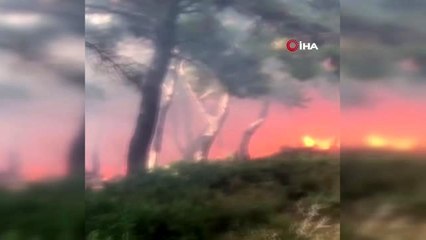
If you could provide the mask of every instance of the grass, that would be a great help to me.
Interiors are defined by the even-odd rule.
[[[26,190],[13,192],[6,190],[0,190],[0,239],[5,240],[26,240],[31,239],[54,240],[67,240],[84,239],[84,201],[81,200],[84,198],[84,184],[80,181],[62,181],[52,183],[34,184],[30,185]]]
[[[344,151],[341,155],[342,163],[341,167],[342,171],[341,181],[342,187],[342,226],[342,239],[353,240],[351,239],[369,240],[390,239],[403,240],[407,239],[414,240],[424,239],[426,232],[426,185],[426,155],[396,152],[376,151]]]
[[[245,240],[338,239],[339,233],[338,225],[339,207],[339,161],[329,156],[319,156],[314,160],[307,160],[303,154],[291,159],[281,156],[275,156],[268,159],[258,159],[258,161],[240,162],[179,163],[168,169],[162,169],[130,181],[109,184],[100,192],[86,192],[86,239],[96,240],[100,239],[187,240]]]
[[[34,184],[24,191],[16,192],[0,191],[0,239],[9,240],[47,239],[130,240],[289,240],[296,239],[329,240],[340,239],[340,221],[342,225],[341,239],[348,240],[410,239],[419,240],[425,236],[426,204],[426,164],[422,155],[376,151],[343,151],[340,157],[321,153],[302,151],[290,151],[270,157],[248,162],[227,161],[223,162],[189,163],[182,162],[130,180],[106,184],[102,190],[82,192],[83,183],[68,181],[54,183]]]

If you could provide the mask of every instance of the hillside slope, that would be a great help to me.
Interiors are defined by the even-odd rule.
[[[241,162],[181,163],[168,168],[159,170],[128,182],[109,183],[100,191],[90,191],[86,193],[86,237],[93,240],[102,239],[185,240],[257,240],[325,239],[330,240],[339,239],[339,161],[332,156],[309,153],[290,157],[279,156],[247,162]]]

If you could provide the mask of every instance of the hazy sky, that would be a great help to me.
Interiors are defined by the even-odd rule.
[[[304,145],[303,139],[309,137],[321,143],[323,148],[335,148],[339,143],[339,103],[338,84],[331,81],[325,76],[320,76],[309,81],[302,82],[274,71],[277,60],[270,59],[264,61],[264,70],[273,77],[286,79],[281,85],[279,89],[273,88],[273,96],[268,96],[281,101],[273,101],[270,114],[264,125],[255,136],[251,144],[250,151],[253,156],[265,156],[276,152],[286,147],[299,147]],[[86,81],[100,90],[104,93],[103,99],[93,99],[86,103],[86,165],[90,170],[92,155],[96,152],[102,160],[102,169],[107,178],[118,174],[124,174],[129,140],[131,136],[138,110],[139,97],[131,86],[125,86],[124,81],[115,74],[106,73],[93,54],[89,50],[87,54],[86,75]],[[215,158],[226,158],[234,154],[243,132],[252,122],[256,120],[263,100],[231,98],[230,114],[221,133],[213,147],[210,157]],[[195,104],[176,99],[169,111],[165,133],[163,151],[160,157],[160,164],[166,164],[182,158],[175,143],[174,135],[179,134],[180,140],[184,142],[185,125],[187,110],[192,112],[190,127],[195,136],[200,133],[205,125],[205,121],[196,110]],[[147,63],[151,52],[148,44],[128,33],[123,33],[125,26],[114,16],[102,13],[87,13],[86,18],[86,35],[90,40],[93,32],[108,32],[109,27],[123,36],[118,40],[116,51],[119,55],[128,57],[141,63]],[[232,11],[225,11],[221,17],[225,26],[235,29],[235,38],[236,42],[248,37],[244,29],[253,24],[250,19],[237,15]],[[308,99],[305,108],[292,106],[294,101],[300,98]]]
[[[426,5],[419,1],[407,1],[402,4],[397,5],[397,1],[385,1],[381,0],[367,1],[359,1],[345,0],[341,2],[342,14],[342,28],[341,53],[343,58],[350,59],[352,53],[368,49],[379,57],[374,61],[370,61],[373,67],[380,68],[384,64],[388,64],[388,68],[383,76],[372,78],[355,78],[345,74],[341,75],[340,91],[341,101],[341,136],[343,146],[356,147],[366,145],[377,148],[389,148],[403,150],[426,149],[426,128],[424,124],[426,117],[426,76],[420,73],[425,63],[416,61],[413,55],[404,53],[404,49],[417,47],[416,52],[425,52],[426,31],[423,24],[419,25],[420,21],[424,23],[424,13]],[[364,27],[357,27],[358,35],[353,34],[353,23],[347,22],[359,18],[359,24],[365,24]],[[350,61],[342,61],[342,68],[349,67]],[[393,27],[400,30],[389,30],[387,34],[382,33]],[[363,58],[368,61],[369,55]]]
[[[61,11],[60,7],[46,1],[7,1],[0,2],[0,32],[1,36],[0,44],[0,172],[8,168],[10,155],[17,156],[24,177],[28,179],[36,179],[59,176],[65,173],[66,159],[69,154],[71,141],[77,131],[79,120],[84,116],[84,92],[82,91],[84,67],[84,20],[75,22],[73,17],[63,13],[60,18],[57,11]],[[68,14],[72,15],[75,10],[74,6],[78,6],[78,0],[69,6]],[[77,22],[81,22],[80,29]]]
[[[82,74],[85,61],[86,87],[86,166],[90,169],[92,153],[97,152],[102,160],[102,172],[108,177],[124,173],[128,144],[135,122],[139,99],[137,91],[115,73],[99,66],[93,53],[88,52],[84,62],[84,21],[88,32],[94,29],[113,29],[116,36],[120,36],[115,52],[144,64],[148,63],[152,51],[148,42],[131,35],[119,19],[107,14],[89,14],[83,19],[83,1],[70,3],[74,14],[64,15],[52,8],[53,12],[45,11],[49,1],[37,1],[25,3],[21,1],[1,1],[0,6],[0,99],[0,169],[7,168],[9,155],[18,151],[23,167],[24,176],[33,179],[64,174],[65,164],[71,141],[75,135],[84,112],[82,84],[73,80]],[[262,156],[274,153],[284,147],[305,147],[307,137],[315,142],[318,148],[338,148],[341,142],[344,147],[371,147],[410,151],[426,148],[426,129],[424,125],[426,118],[426,81],[415,74],[419,67],[409,57],[393,62],[392,75],[376,79],[358,79],[342,74],[340,83],[332,82],[325,74],[304,83],[289,77],[280,88],[274,89],[273,96],[280,96],[281,102],[273,102],[270,114],[264,125],[254,137],[249,151],[255,156]],[[257,117],[261,104],[261,100],[232,98],[231,112],[222,132],[213,146],[211,158],[224,158],[233,154],[243,131]],[[180,157],[174,138],[175,132],[183,139],[186,109],[192,109],[191,125],[194,135],[202,130],[205,121],[183,97],[172,105],[167,123],[163,154],[159,160],[165,165]],[[365,10],[361,2],[347,0],[342,2],[342,13],[349,15],[358,15],[370,21],[395,24],[398,17],[406,16],[403,10],[397,12],[375,7]],[[235,32],[236,42],[245,38],[244,31],[253,21],[226,10],[222,16],[224,25],[240,29]],[[288,1],[295,12],[315,20],[322,19],[325,26],[339,31],[337,16],[319,16],[313,12],[308,13],[299,6],[303,2]],[[417,31],[418,36],[425,36],[417,15],[413,15],[410,21],[402,21],[401,26]],[[291,107],[291,100],[305,96],[308,100],[303,108]],[[274,73],[274,59],[263,62],[270,75],[282,73]],[[342,39],[342,55],[347,46],[354,47],[350,37]],[[357,41],[358,46],[363,46],[364,41]],[[344,36],[346,29],[340,29]],[[377,0],[370,4],[381,2]]]

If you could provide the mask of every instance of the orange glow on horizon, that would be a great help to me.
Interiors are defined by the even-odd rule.
[[[304,146],[310,148],[314,147],[316,144],[315,140],[312,137],[308,136],[304,136],[303,139]]]
[[[381,90],[376,94],[381,100],[372,108],[359,108],[341,109],[338,101],[331,101],[314,91],[309,95],[312,100],[307,108],[290,109],[277,103],[272,104],[268,118],[252,139],[249,147],[250,155],[254,158],[267,156],[287,148],[305,147],[311,149],[323,151],[338,151],[343,140],[343,148],[390,150],[409,152],[426,151],[426,129],[423,124],[426,114],[426,102],[414,99],[402,99],[398,96]],[[98,151],[101,162],[101,174],[105,180],[117,179],[125,175],[128,142],[132,133],[132,128],[138,107],[137,101],[125,100],[107,102],[97,114],[86,117],[86,167],[90,170],[91,157],[94,150]],[[49,119],[29,118],[20,120],[19,124],[26,127],[25,133],[33,138],[23,138],[18,150],[25,149],[20,156],[22,160],[24,178],[29,181],[34,181],[64,175],[66,158],[69,148],[69,142],[73,139],[78,118],[70,118],[68,114],[61,114],[60,120],[52,123]],[[210,159],[226,159],[236,151],[243,132],[257,117],[261,105],[257,100],[243,99],[234,99],[227,121],[211,150]],[[160,158],[160,166],[172,163],[182,158],[172,135],[175,122],[169,121],[166,125],[163,153]],[[10,136],[16,120],[11,118],[0,122],[0,130]],[[195,133],[204,127],[195,115],[192,127]],[[0,141],[0,158],[8,155],[8,147]],[[55,151],[47,151],[45,146],[48,146]],[[175,113],[180,110],[176,108]]]
[[[417,145],[417,141],[411,138],[399,138],[385,137],[377,135],[370,135],[365,138],[365,142],[368,147],[372,148],[376,148],[391,149],[405,151],[413,150],[416,146]]]
[[[403,151],[426,152],[426,129],[424,126],[424,120],[426,116],[426,99],[412,96],[415,94],[401,96],[401,93],[397,93],[391,90],[379,89],[373,89],[370,94],[375,96],[377,100],[373,106],[359,107],[342,109],[340,116],[340,134],[344,148],[366,148]]]
[[[374,135],[371,135],[366,138],[367,145],[373,148],[380,148],[387,147],[389,143],[387,140],[382,137]]]
[[[303,146],[307,148],[312,148],[320,150],[330,150],[332,147],[339,148],[339,143],[337,142],[332,138],[324,138],[326,139],[315,138],[311,136],[307,135],[306,135],[302,137]]]

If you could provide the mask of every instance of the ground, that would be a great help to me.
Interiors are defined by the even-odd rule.
[[[226,161],[212,161],[205,163],[180,163],[168,169],[161,169],[128,182],[121,182],[107,185],[102,191],[86,192],[86,239],[133,239],[156,240],[160,239],[177,240],[256,240],[326,239],[330,240],[339,239],[339,210],[340,206],[339,193],[339,161],[337,156],[308,152],[280,155],[246,162]]]
[[[31,185],[27,190],[19,192],[0,191],[0,240],[52,239],[131,240],[282,240],[338,240],[379,240],[383,239],[416,240],[424,239],[426,226],[426,192],[424,187],[426,183],[424,155],[377,151],[357,151],[342,151],[341,156],[311,151],[287,151],[277,155],[247,162],[227,161],[212,161],[204,163],[179,163],[167,169],[160,169],[131,180],[106,184],[103,189],[83,192],[84,186],[82,182],[68,181]]]

